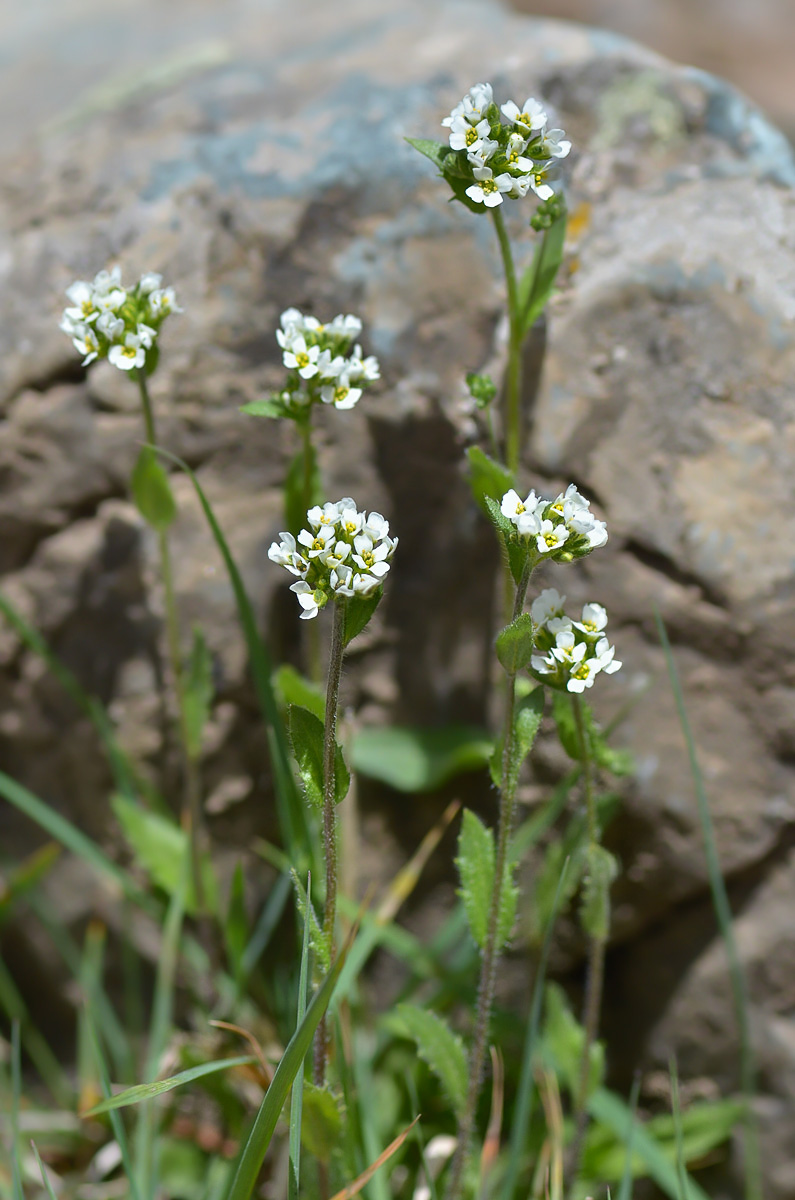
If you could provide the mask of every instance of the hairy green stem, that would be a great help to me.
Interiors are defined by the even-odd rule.
[[[303,476],[303,508],[305,513],[312,507],[313,495],[313,474],[312,470],[313,454],[311,418],[311,406],[307,409],[305,418],[299,424],[302,442]],[[322,680],[321,648],[318,622],[308,621],[306,633],[307,665],[309,675],[313,682],[318,683]]]
[[[335,953],[335,928],[338,872],[336,802],[336,736],[340,683],[344,650],[346,603],[342,601],[334,604],[334,611],[327,683],[324,731],[323,780],[323,834],[326,888],[324,910],[323,931],[332,961]],[[321,1086],[324,1082],[328,1047],[327,1023],[324,1015],[319,1024],[314,1044],[314,1082]]]
[[[184,797],[182,811],[182,822],[188,833],[191,862],[191,874],[199,916],[205,915],[206,901],[201,868],[202,813],[201,806],[201,782],[198,762],[191,750],[188,722],[179,626],[169,542],[167,531],[161,529],[158,533],[158,546],[160,573],[164,594],[167,653],[177,707],[182,760]],[[153,447],[158,445],[154,414],[145,375],[139,369],[136,373],[139,388],[147,440]]]
[[[485,943],[482,954],[475,1023],[475,1031],[469,1063],[467,1096],[464,1110],[458,1125],[456,1151],[451,1165],[446,1200],[458,1200],[462,1190],[464,1174],[468,1163],[485,1068],[489,1033],[501,947],[498,939],[500,910],[515,808],[516,773],[513,769],[515,712],[516,698],[515,673],[508,673],[504,722],[504,738],[501,771],[500,803],[494,877]],[[513,606],[513,620],[522,612],[531,572],[530,556],[516,591]]]
[[[522,382],[522,334],[517,281],[511,246],[500,207],[491,210],[501,254],[507,289],[509,328],[508,359],[506,374],[506,401],[504,417],[505,462],[512,474],[516,476],[520,463],[522,432],[521,392]]]
[[[597,1039],[603,987],[606,938],[592,934],[589,944],[583,1018],[584,1038],[576,1093],[574,1100],[575,1131],[569,1162],[569,1174],[573,1190],[581,1162],[588,1119],[587,1108],[590,1074],[591,1049]],[[582,701],[578,695],[572,695],[572,704],[582,765],[582,774],[589,844],[593,847],[599,843],[599,831],[594,790],[593,765],[590,743],[586,729]]]

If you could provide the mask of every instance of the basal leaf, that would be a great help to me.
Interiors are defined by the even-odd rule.
[[[451,1030],[441,1017],[428,1009],[409,1004],[399,1004],[397,1012],[409,1035],[416,1044],[419,1055],[428,1065],[442,1085],[457,1115],[462,1115],[466,1104],[468,1075],[466,1055],[462,1040]]]
[[[111,801],[114,812],[139,864],[144,868],[154,883],[173,897],[177,894],[182,882],[182,871],[188,849],[188,838],[184,830],[171,820],[148,810],[120,795],[115,795]],[[206,903],[211,912],[217,911],[218,892],[216,879],[209,858],[202,861],[202,879]],[[195,914],[198,908],[192,880],[189,880],[186,891],[185,908],[188,913]]]
[[[301,1135],[301,1141],[304,1148],[322,1163],[329,1163],[335,1149],[339,1146],[343,1123],[343,1114],[340,1103],[328,1087],[317,1087],[307,1081],[304,1086]]]
[[[583,879],[583,893],[580,908],[580,917],[583,929],[590,936],[604,940],[608,937],[610,925],[610,890],[613,882],[618,874],[618,865],[613,855],[599,844],[590,844],[587,849],[585,855]]]
[[[352,766],[361,774],[377,779],[400,791],[411,793],[435,790],[448,780],[465,772],[482,768],[487,763],[492,750],[492,743],[484,731],[464,726],[451,725],[437,728],[415,728],[394,726],[365,728],[356,733],[352,747]]]

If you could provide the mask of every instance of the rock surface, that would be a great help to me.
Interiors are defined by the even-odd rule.
[[[295,620],[265,549],[281,525],[279,491],[290,432],[236,411],[282,378],[274,330],[280,310],[292,303],[326,316],[351,309],[364,317],[366,349],[380,355],[385,383],[350,413],[323,412],[321,461],[330,491],[387,513],[402,542],[383,618],[348,681],[348,699],[384,720],[482,720],[484,642],[491,605],[492,541],[469,504],[460,459],[474,426],[462,396],[462,374],[501,362],[499,260],[488,223],[451,204],[429,165],[402,142],[405,135],[442,136],[438,122],[473,81],[488,78],[507,95],[544,95],[571,136],[572,241],[565,282],[550,315],[549,351],[526,454],[527,482],[550,489],[573,478],[601,506],[612,533],[606,550],[558,580],[573,600],[596,598],[607,605],[625,669],[607,682],[597,702],[604,715],[633,699],[622,733],[640,768],[612,837],[626,869],[615,895],[616,979],[606,1025],[621,1032],[631,1011],[634,1061],[676,1048],[691,1067],[733,1085],[724,1063],[737,1042],[713,923],[704,905],[708,887],[692,781],[652,617],[657,605],[673,640],[713,812],[720,854],[741,918],[741,949],[753,974],[754,1027],[762,1055],[795,1039],[795,964],[785,957],[771,976],[772,933],[794,885],[787,857],[795,823],[795,703],[793,314],[795,310],[794,163],[784,138],[725,84],[584,28],[518,18],[488,4],[398,2],[278,9],[278,20],[243,2],[202,9],[193,34],[222,40],[213,62],[197,54],[177,71],[174,14],[141,33],[140,63],[166,20],[166,55],[113,97],[82,104],[5,163],[0,184],[0,310],[0,567],[3,590],[89,688],[110,705],[123,741],[157,772],[164,753],[152,728],[159,661],[159,598],[153,582],[154,547],[125,496],[141,430],[130,383],[105,363],[85,374],[57,325],[66,284],[117,260],[128,278],[155,268],[175,284],[186,314],[169,322],[154,392],[164,443],[197,467],[259,609],[295,647]],[[184,619],[204,626],[215,660],[219,699],[205,772],[219,815],[213,832],[222,846],[267,828],[268,772],[250,700],[230,590],[188,483],[178,478],[177,588]],[[0,754],[5,770],[96,834],[108,834],[108,774],[92,730],[37,660],[0,626]],[[795,1135],[785,1103],[795,1087],[791,1052],[764,1068],[772,1145]],[[428,811],[402,798],[395,836],[414,846]],[[657,946],[677,964],[661,992],[648,968]],[[37,836],[7,809],[1,817],[20,850]],[[792,1195],[784,1176],[771,1171],[771,1196]],[[116,27],[109,16],[91,34],[111,44]]]

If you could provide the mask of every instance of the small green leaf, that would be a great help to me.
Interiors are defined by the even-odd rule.
[[[609,934],[610,922],[610,888],[618,873],[618,865],[613,855],[603,847],[597,844],[592,844],[586,849],[583,879],[583,893],[580,908],[580,917],[583,929],[591,937],[606,940]]]
[[[584,726],[593,759],[598,766],[618,776],[624,776],[632,773],[634,769],[634,761],[630,752],[610,747],[593,715],[593,711],[587,703],[581,699]],[[560,742],[567,754],[575,761],[581,762],[581,752],[574,715],[571,695],[556,691],[553,695],[553,714]]]
[[[294,419],[292,412],[280,395],[274,394],[267,398],[249,403],[241,407],[239,411],[244,414],[275,419],[285,418]]]
[[[323,502],[322,483],[314,447],[310,444],[308,449],[309,461],[308,474],[305,465],[305,450],[303,446],[293,458],[286,473],[284,484],[284,499],[285,521],[289,532],[296,536],[306,525],[308,508]]]
[[[304,888],[296,871],[291,869],[291,875],[296,893],[299,912],[302,922],[309,927],[309,942],[316,960],[322,971],[328,971],[330,964],[330,954],[331,946],[330,941],[325,935],[310,898]]]
[[[184,699],[186,732],[189,755],[196,760],[201,754],[203,733],[210,714],[213,697],[213,668],[212,657],[200,628],[195,626],[193,632],[193,642],[184,677]]]
[[[155,450],[148,446],[142,446],[131,479],[131,489],[134,502],[138,510],[146,522],[154,529],[159,532],[166,530],[173,522],[176,516],[176,506],[167,474],[157,458]]]
[[[465,1049],[462,1041],[437,1014],[428,1009],[409,1004],[399,1004],[397,1013],[412,1040],[416,1043],[419,1055],[428,1065],[442,1085],[458,1117],[463,1114],[466,1104],[468,1073]]]
[[[348,646],[358,634],[362,632],[372,617],[383,595],[383,587],[380,586],[367,596],[357,596],[347,599],[344,640],[344,647]]]
[[[566,227],[566,216],[565,212],[544,231],[536,248],[532,261],[520,279],[518,287],[518,301],[523,334],[527,334],[548,303],[554,289],[555,282],[563,257]]]
[[[514,675],[529,663],[534,649],[534,624],[530,613],[522,613],[501,631],[496,640],[496,650],[499,661],[509,675]]]
[[[495,528],[502,536],[505,542],[507,543],[514,538],[516,531],[515,527],[512,523],[501,511],[500,502],[488,494],[484,494],[484,500],[485,510]]]
[[[468,727],[452,725],[435,728],[415,728],[391,726],[360,729],[355,735],[352,747],[352,765],[356,771],[387,784],[397,790],[410,793],[435,790],[448,780],[462,773],[482,768],[487,763],[492,750],[492,742],[484,731]]]
[[[529,906],[531,938],[536,944],[543,939],[553,916],[556,895],[559,912],[565,912],[581,881],[585,865],[587,842],[587,832],[583,821],[577,823],[579,836],[576,842],[555,840],[546,847],[541,865],[536,873],[533,888],[533,903]],[[568,864],[564,881],[558,892],[558,886],[565,863]]]
[[[323,773],[324,745],[324,726],[314,714],[293,703],[288,709],[288,730],[300,777],[304,785],[307,798],[312,805],[322,809],[324,798]]]
[[[478,446],[470,446],[467,451],[470,489],[476,502],[486,516],[492,516],[486,502],[487,496],[499,506],[504,494],[513,487],[513,475],[508,469],[488,456]],[[514,530],[512,524],[506,518],[510,533]],[[500,525],[500,530],[505,532],[505,526]]]
[[[541,724],[543,716],[545,699],[545,689],[539,686],[517,703],[514,720],[514,733],[511,759],[509,767],[510,777],[508,784],[509,788],[515,788],[524,761],[531,749]]]
[[[424,139],[417,139],[406,137],[405,141],[422,154],[429,159],[441,170],[445,159],[449,153],[449,146],[432,140]]]
[[[446,165],[443,174],[454,194],[454,199],[460,202],[470,211],[478,215],[483,215],[488,211],[483,204],[478,203],[470,198],[466,193],[467,189],[475,182],[474,178],[459,175],[460,168],[456,164]]]
[[[274,672],[273,683],[284,705],[297,705],[311,712],[322,722],[325,717],[325,697],[322,689],[299,673],[294,667],[288,664],[283,664]]]
[[[343,1114],[338,1100],[327,1087],[317,1087],[307,1081],[304,1085],[301,1136],[302,1147],[321,1162],[329,1163],[335,1149],[339,1146],[343,1124]]]
[[[487,937],[489,913],[494,880],[494,868],[495,854],[493,834],[471,810],[465,809],[463,813],[456,862],[461,882],[460,895],[462,899],[471,933],[478,947],[483,949]]]
[[[182,869],[188,850],[188,841],[186,832],[171,820],[145,809],[123,796],[115,795],[110,803],[139,864],[146,870],[154,883],[173,897],[182,885]],[[202,877],[206,902],[211,912],[217,912],[218,898],[217,882],[209,859],[205,858],[202,864]],[[192,879],[186,887],[185,910],[193,915],[198,911]]]
[[[585,1037],[584,1030],[571,1012],[563,989],[558,984],[548,983],[545,994],[544,1051],[572,1096],[576,1094],[579,1084],[580,1065]],[[604,1046],[598,1041],[591,1046],[589,1068],[589,1092],[599,1087],[604,1073]]]
[[[98,1104],[83,1115],[87,1117],[92,1117],[124,1107],[151,1099],[208,1075],[235,1067],[250,1065],[257,1060],[252,1056],[240,1056],[202,1064],[185,1070],[169,1078],[148,1084],[137,1085],[127,1089]]]
[[[238,982],[242,980],[243,972],[243,958],[249,938],[248,922],[245,903],[245,886],[242,866],[238,861],[233,874],[224,932],[228,959],[232,977]]]

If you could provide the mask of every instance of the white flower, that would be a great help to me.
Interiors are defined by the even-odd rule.
[[[377,541],[387,538],[389,533],[389,523],[379,512],[372,511],[366,519],[363,526],[363,532],[367,534],[372,540]],[[397,543],[397,539],[395,539],[395,544]]]
[[[183,310],[177,305],[174,287],[169,287],[164,289],[156,289],[149,294],[149,302],[152,313],[156,316],[165,316],[172,312],[182,312]]]
[[[570,676],[567,682],[567,690],[576,693],[581,693],[592,686],[594,677],[599,671],[599,667],[595,660],[583,660],[574,662],[571,666]]]
[[[288,349],[284,349],[283,360],[285,367],[297,370],[300,376],[305,379],[311,378],[318,373],[317,363],[320,353],[318,345],[307,347],[303,334],[297,334],[292,340]]]
[[[115,313],[120,309],[127,299],[127,292],[122,288],[115,288],[103,293],[95,293],[95,302],[99,310]]]
[[[110,342],[120,339],[125,329],[125,324],[123,319],[119,317],[111,310],[105,310],[98,318],[96,324],[97,330]]]
[[[605,522],[595,519],[593,528],[588,533],[588,537],[589,547],[591,550],[602,546],[607,542],[608,538],[607,527]]]
[[[332,356],[330,349],[326,348],[320,351],[317,361],[318,377],[323,380],[335,380],[348,368],[348,361],[340,355]]]
[[[533,602],[531,606],[531,615],[533,622],[537,625],[542,625],[552,617],[562,614],[566,597],[553,588],[548,588],[543,590]]]
[[[324,555],[329,542],[333,542],[336,536],[335,527],[323,523],[313,534],[306,530],[300,531],[297,541],[307,549],[307,558],[312,559]]]
[[[339,517],[340,528],[343,533],[352,538],[359,534],[365,523],[365,514],[358,512],[355,506],[351,503],[340,510]]]
[[[562,524],[555,525],[549,520],[543,520],[536,541],[539,553],[548,553],[557,549],[565,543],[569,536],[569,530]]]
[[[348,557],[351,551],[351,547],[349,543],[339,540],[327,549],[320,557],[321,561],[330,571],[339,568],[345,561]]]
[[[339,313],[325,328],[326,332],[333,336],[342,336],[351,341],[355,338],[358,337],[362,330],[362,322],[357,316],[350,314],[344,315]]]
[[[85,355],[81,365],[85,366],[98,357],[99,349],[99,342],[94,330],[89,325],[76,326],[73,332],[73,344],[80,354]]]
[[[531,655],[531,669],[541,674],[545,674],[556,673],[558,669],[558,663],[551,654],[546,656]]]
[[[298,552],[295,539],[289,532],[281,532],[280,535],[281,543],[273,542],[268,551],[268,558],[279,565],[283,566],[293,574],[299,576],[304,574],[309,565],[307,560]]]
[[[511,198],[524,198],[531,187],[532,179],[531,175],[513,176],[512,186],[508,193]]]
[[[95,276],[92,286],[95,292],[98,296],[102,296],[106,295],[112,291],[118,289],[124,290],[121,283],[121,266],[115,265],[110,271],[102,270]]]
[[[323,507],[315,506],[307,512],[307,519],[314,529],[318,529],[321,525],[330,526],[334,526],[339,519],[340,513],[339,505],[330,502],[326,502]]]
[[[526,140],[520,135],[515,133],[510,135],[506,151],[506,156],[509,166],[524,172],[529,172],[533,170],[533,164],[532,160],[524,156],[524,151],[526,147]]]
[[[136,333],[145,349],[150,349],[157,337],[157,331],[144,323],[138,322]]]
[[[334,384],[325,385],[321,389],[321,398],[324,403],[333,404],[336,409],[346,410],[355,406],[362,394],[362,388],[351,387],[351,382],[346,373],[343,372]]]
[[[568,616],[562,615],[561,616],[551,617],[546,624],[546,630],[556,638],[556,643],[559,634],[572,632],[573,624]]]
[[[466,189],[466,195],[476,203],[483,203],[486,207],[493,208],[503,203],[503,193],[510,191],[513,184],[513,178],[505,172],[494,179],[492,170],[488,167],[474,167],[473,174],[478,182],[472,185]]]
[[[473,86],[447,118],[443,119],[442,125],[450,128],[456,118],[462,116],[471,124],[477,124],[493,101],[493,95],[492,86],[487,83],[480,83]]]
[[[500,148],[500,145],[498,141],[486,137],[473,144],[467,151],[467,159],[473,167],[484,167]]]
[[[571,142],[565,139],[565,135],[563,129],[551,129],[544,136],[542,145],[543,153],[551,158],[561,158],[565,157],[569,154],[571,147]]]
[[[603,637],[597,643],[595,647],[595,657],[593,661],[598,664],[598,669],[607,674],[612,674],[619,670],[622,665],[622,661],[614,659],[615,648],[609,644],[607,638]]]
[[[366,533],[361,533],[354,538],[354,548],[356,552],[353,556],[353,560],[363,571],[368,572],[381,580],[390,570],[389,563],[385,561],[393,548],[386,540],[376,544]]]
[[[529,132],[535,132],[544,128],[547,121],[547,115],[542,105],[530,96],[526,101],[521,111],[513,101],[509,101],[501,106],[502,113],[514,124]]]
[[[360,379],[371,382],[380,379],[380,366],[376,357],[371,355],[363,359],[361,355],[361,346],[357,344],[354,348],[353,353],[347,362],[346,371],[350,379],[356,381]]]
[[[587,635],[595,635],[602,631],[607,625],[607,613],[604,607],[595,603],[589,603],[583,606],[581,622],[574,622],[574,626]]]
[[[299,604],[303,610],[300,615],[300,619],[312,619],[316,617],[321,607],[325,605],[328,599],[327,595],[320,589],[314,589],[303,580],[291,585],[290,590],[296,593]]]
[[[554,194],[554,189],[545,181],[548,168],[545,164],[535,164],[532,173],[527,177],[529,180],[529,185],[538,197],[543,201],[550,199]]]
[[[560,493],[552,503],[551,508],[568,522],[574,514],[585,511],[589,509],[589,501],[579,493],[576,485],[572,483],[567,488],[565,493]]]
[[[65,309],[64,317],[74,322],[90,322],[96,320],[100,312],[96,305],[93,286],[85,281],[77,281],[66,289],[66,295],[72,302],[72,306]]]
[[[470,124],[462,114],[453,120],[450,128],[449,143],[452,149],[459,151],[473,149],[481,143],[483,139],[488,137],[490,130],[489,121],[481,120],[475,125]]]
[[[162,281],[162,275],[152,272],[147,272],[142,275],[139,281],[138,288],[142,294],[148,294],[160,288]]]
[[[108,353],[108,359],[114,365],[123,370],[130,370],[139,368],[144,365],[146,355],[140,339],[136,334],[128,333],[125,338],[123,344],[116,344],[111,347]]]

